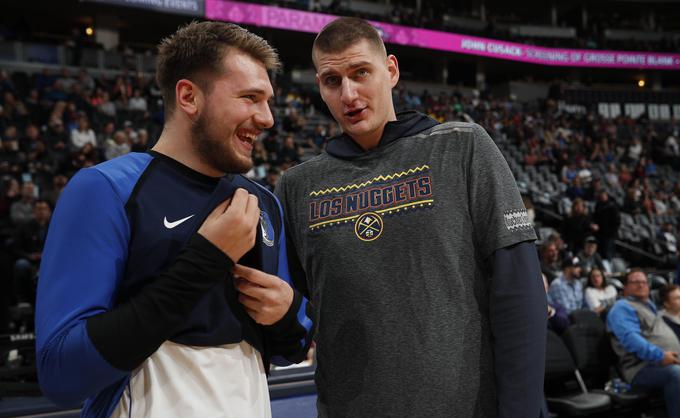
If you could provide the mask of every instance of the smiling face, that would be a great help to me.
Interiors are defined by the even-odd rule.
[[[398,62],[393,55],[388,56],[366,40],[362,40],[341,52],[329,53],[318,50],[314,51],[314,59],[317,69],[317,80],[322,98],[328,107],[334,118],[340,125],[343,131],[366,149],[374,148],[378,144],[386,123],[396,119],[391,90],[397,84],[399,77]]]
[[[223,71],[210,81],[210,87],[204,92],[204,102],[200,113],[191,126],[193,148],[201,160],[212,168],[221,172],[243,173],[249,171],[253,164],[251,156],[254,141],[263,130],[273,126],[273,118],[268,101],[273,97],[273,90],[264,64],[238,49],[230,49],[223,60]]]

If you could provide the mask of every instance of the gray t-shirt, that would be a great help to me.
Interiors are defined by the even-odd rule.
[[[495,144],[480,126],[466,123],[445,123],[413,136],[402,138],[351,160],[324,154],[285,172],[276,191],[284,206],[292,272],[305,277],[316,323],[318,411],[321,417],[494,417],[497,412],[489,315],[490,256],[498,249],[536,238],[510,170]]]

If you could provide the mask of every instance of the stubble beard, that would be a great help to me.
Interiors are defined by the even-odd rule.
[[[193,147],[201,160],[214,169],[226,173],[247,173],[253,166],[252,158],[239,158],[236,152],[233,148],[232,139],[220,140],[217,135],[212,135],[209,131],[210,118],[205,111],[199,117],[191,126],[191,139]]]

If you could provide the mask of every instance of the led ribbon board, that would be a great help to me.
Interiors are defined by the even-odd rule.
[[[370,22],[380,31],[385,42],[409,46],[543,65],[574,67],[591,67],[680,70],[680,54],[619,51],[550,48],[431,30],[414,28],[374,21]],[[220,20],[249,25],[302,32],[317,33],[328,23],[339,16],[276,7],[222,0],[205,0],[205,18],[213,20]]]

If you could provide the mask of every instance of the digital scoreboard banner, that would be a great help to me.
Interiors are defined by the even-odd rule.
[[[541,47],[497,40],[408,27],[380,22],[371,22],[381,33],[385,42],[397,44],[500,59],[553,66],[680,70],[680,54],[597,50],[565,49]],[[264,27],[312,33],[317,33],[329,22],[338,17],[333,15],[301,11],[277,7],[223,0],[205,0],[205,18],[213,20],[219,20]]]
[[[92,2],[145,9],[162,12],[202,17],[205,15],[205,0],[80,0],[83,1]]]

